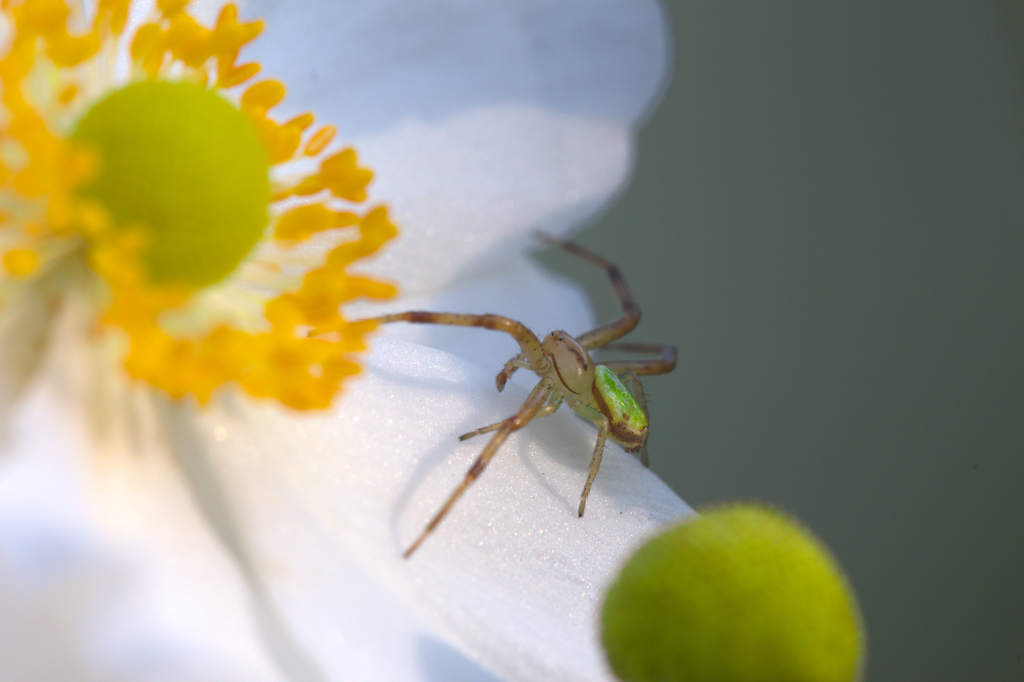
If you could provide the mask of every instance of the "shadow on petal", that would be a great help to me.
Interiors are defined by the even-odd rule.
[[[197,434],[193,418],[195,407],[187,403],[173,404],[157,396],[157,409],[169,439],[174,458],[189,483],[198,506],[236,563],[248,584],[257,625],[267,651],[289,680],[296,682],[326,682],[327,678],[296,639],[269,595],[263,579],[254,566],[237,520],[225,495],[225,491],[211,462],[211,454],[206,446],[206,441]]]
[[[430,637],[423,637],[416,643],[422,667],[422,671],[426,682],[500,682],[500,679],[449,645],[437,639]]]

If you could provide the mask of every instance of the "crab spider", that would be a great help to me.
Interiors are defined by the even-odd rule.
[[[597,425],[598,434],[577,514],[582,517],[588,496],[600,465],[606,439],[610,437],[630,452],[640,452],[642,462],[647,467],[648,412],[639,376],[669,373],[676,365],[677,348],[669,345],[627,343],[611,343],[631,332],[638,324],[641,314],[619,269],[608,261],[576,244],[541,236],[542,241],[557,246],[598,266],[605,270],[622,306],[623,316],[574,338],[564,331],[553,331],[542,341],[522,323],[501,316],[412,311],[371,318],[378,323],[402,322],[477,327],[509,333],[517,342],[523,352],[507,361],[496,377],[497,391],[502,391],[508,379],[518,369],[529,369],[541,378],[519,410],[512,417],[459,436],[463,440],[496,431],[465,476],[403,556],[407,559],[440,523],[458,500],[481,474],[508,436],[532,420],[555,413],[564,400],[578,414]],[[660,355],[653,359],[595,363],[588,351],[599,348]]]

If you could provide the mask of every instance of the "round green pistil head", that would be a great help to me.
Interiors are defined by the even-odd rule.
[[[857,604],[844,576],[826,548],[796,521],[770,508],[746,503],[717,507],[652,539],[630,559],[607,595],[602,614],[602,637],[611,668],[625,682],[849,682],[860,678],[865,640]]]
[[[157,283],[177,283],[200,287],[217,282],[232,271],[264,235],[270,196],[268,155],[255,129],[244,114],[220,96],[195,84],[145,80],[115,91],[96,103],[80,121],[71,139],[93,148],[99,154],[99,174],[81,193],[102,203],[118,226],[145,225],[148,238],[143,262],[150,280]]]

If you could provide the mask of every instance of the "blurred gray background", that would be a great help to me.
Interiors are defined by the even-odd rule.
[[[681,361],[676,373],[646,380],[652,414],[652,468],[693,506],[740,498],[769,501],[796,514],[832,548],[857,590],[869,631],[868,680],[1024,680],[1024,154],[1024,7],[1018,2],[929,0],[848,3],[673,0],[669,6],[675,38],[675,74],[664,100],[641,133],[635,182],[609,213],[578,236],[581,242],[621,265],[645,313],[634,339],[676,343]],[[603,320],[616,315],[616,304],[602,276],[565,254],[546,252],[542,261],[586,285]]]

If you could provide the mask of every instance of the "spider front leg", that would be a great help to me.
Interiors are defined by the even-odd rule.
[[[374,322],[381,324],[401,321],[419,324],[435,324],[451,326],[478,327],[507,333],[513,337],[520,347],[523,353],[508,362],[512,363],[521,357],[523,366],[542,374],[549,369],[549,364],[544,355],[540,343],[535,334],[520,322],[501,316],[489,314],[466,314],[420,311],[410,311],[361,320],[358,322]],[[500,381],[499,373],[499,391],[503,388],[504,382]]]
[[[554,391],[548,403],[534,415],[533,419],[537,419],[542,418],[554,413],[560,406],[563,400],[563,396],[558,391]],[[507,420],[505,420],[485,426],[473,431],[464,434],[459,437],[459,441],[464,441],[479,435],[498,430]]]
[[[496,379],[497,391],[502,392],[507,382],[518,368],[529,368],[525,355],[521,353],[506,362],[503,368],[497,375]]]
[[[408,558],[440,523],[457,501],[481,474],[510,434],[520,429],[537,415],[553,390],[553,381],[545,376],[531,392],[526,401],[512,417],[500,423],[496,433],[487,444],[468,471],[460,485],[453,491],[419,536],[402,556]]]

